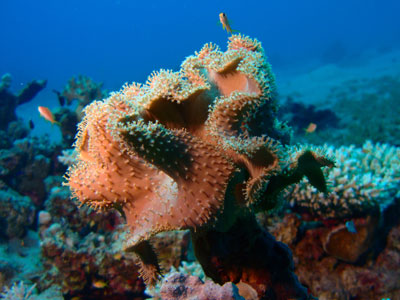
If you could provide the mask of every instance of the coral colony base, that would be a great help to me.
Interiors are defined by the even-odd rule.
[[[255,213],[272,209],[277,205],[280,192],[290,185],[298,182],[304,177],[321,192],[328,192],[321,167],[333,167],[332,161],[313,151],[302,150],[294,154],[288,148],[290,130],[275,118],[277,109],[274,78],[259,41],[239,35],[231,35],[227,52],[221,52],[215,45],[207,44],[197,53],[184,61],[179,72],[161,70],[152,74],[145,85],[135,84],[127,85],[103,101],[95,101],[85,108],[75,145],[79,155],[78,162],[71,166],[67,174],[68,184],[73,194],[81,202],[99,210],[115,208],[125,217],[129,232],[124,249],[136,252],[141,259],[141,274],[148,284],[154,283],[161,271],[156,255],[148,239],[160,232],[181,229],[190,229],[195,253],[206,275],[219,284],[242,282],[251,286],[262,299],[307,299],[311,297],[294,276],[292,257],[289,248],[277,241],[256,222]]]

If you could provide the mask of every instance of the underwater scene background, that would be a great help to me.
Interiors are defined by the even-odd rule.
[[[1,0],[0,8],[0,299],[331,299],[400,299],[400,18],[400,2],[371,0],[335,1],[158,1],[144,2],[123,0],[103,1],[45,1]]]

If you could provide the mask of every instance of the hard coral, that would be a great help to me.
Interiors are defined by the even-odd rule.
[[[78,100],[81,106],[83,107],[85,106],[95,99],[99,99],[105,96],[105,92],[101,90],[104,83],[96,83],[90,78],[86,76],[80,75],[77,78],[73,77],[68,81],[68,83],[60,94],[60,96],[66,98],[67,104],[71,104],[73,100]]]
[[[241,280],[254,285],[261,296],[271,292],[279,297],[306,295],[305,291],[299,287],[291,273],[291,257],[288,251],[257,226],[253,212],[274,207],[279,192],[288,185],[297,182],[305,175],[322,191],[327,191],[320,167],[333,164],[310,151],[302,151],[294,161],[289,161],[284,151],[289,136],[288,129],[276,119],[276,111],[274,78],[259,42],[240,35],[232,35],[226,53],[211,44],[205,45],[202,50],[184,61],[179,72],[162,70],[151,75],[145,85],[127,85],[118,93],[113,93],[107,100],[94,102],[85,109],[85,117],[80,124],[76,146],[80,160],[68,170],[68,183],[73,193],[80,201],[98,209],[116,208],[124,214],[131,231],[126,248],[137,252],[143,260],[143,269],[147,271],[146,278],[153,282],[159,269],[152,248],[145,242],[153,235],[162,231],[178,229],[191,229],[196,253],[206,273],[219,283],[231,280],[237,282]],[[267,270],[273,263],[273,257],[251,256],[233,269],[228,263],[242,255],[260,253],[264,250],[277,257],[283,268],[273,267],[270,275]],[[231,250],[231,256],[218,250],[207,252],[207,242],[212,243],[216,240]],[[243,234],[249,244],[245,249],[230,249],[239,245]],[[211,262],[223,256],[217,271]],[[278,280],[284,281],[276,289],[273,285]],[[282,270],[283,279],[275,273]]]
[[[393,202],[393,199],[400,196],[399,189],[400,167],[400,148],[386,144],[374,144],[370,141],[366,141],[361,148],[353,146],[343,146],[336,149],[331,146],[325,146],[325,154],[335,157],[336,161],[335,167],[324,171],[326,177],[332,188],[331,193],[325,194],[310,186],[304,181],[290,187],[287,191],[291,204],[293,208],[301,211],[305,211],[319,218],[340,218],[353,217],[359,215],[364,216],[375,209],[383,210]]]
[[[28,102],[34,98],[40,91],[46,87],[47,80],[35,80],[29,83],[20,91],[16,94],[13,94],[9,89],[11,86],[12,79],[11,75],[7,73],[3,75],[0,79],[0,130],[6,130],[10,122],[17,120],[16,111],[17,106]]]
[[[66,101],[69,106],[74,100],[78,100],[78,106],[76,112],[80,120],[82,110],[84,107],[96,99],[100,99],[106,97],[107,93],[102,89],[104,83],[98,83],[94,82],[91,78],[83,75],[79,75],[78,77],[71,77],[61,93],[56,91],[54,91],[57,95],[59,99],[61,98],[60,102]]]
[[[51,190],[50,195],[45,204],[46,209],[51,218],[51,223],[40,224],[39,231],[42,262],[45,270],[38,284],[40,290],[46,289],[51,285],[59,285],[67,298],[80,297],[84,299],[133,299],[132,294],[142,295],[144,288],[144,284],[138,277],[137,259],[130,253],[121,253],[119,239],[123,238],[124,232],[117,227],[121,219],[115,211],[108,211],[106,215],[98,214],[88,207],[78,209],[74,200],[70,196],[68,188],[55,186]],[[107,284],[102,288],[96,288],[95,283],[99,281]],[[169,249],[163,249],[167,253]]]
[[[0,191],[0,217],[2,225],[0,231],[0,237],[9,239],[14,238],[22,238],[26,233],[27,227],[32,225],[34,223],[35,213],[35,208],[30,198],[29,197],[20,195],[19,193],[9,188]]]
[[[5,299],[16,300],[32,300],[33,298],[33,294],[32,294],[35,288],[35,284],[29,287],[28,286],[24,286],[24,284],[21,280],[18,284],[14,283],[11,288],[6,287],[4,292],[0,294],[1,297]]]

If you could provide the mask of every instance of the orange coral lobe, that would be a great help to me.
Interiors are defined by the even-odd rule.
[[[237,187],[234,194],[242,206],[255,205],[267,183],[266,175],[279,169],[277,150],[279,143],[259,132],[259,124],[253,122],[252,114],[271,101],[274,78],[264,57],[260,42],[238,35],[233,35],[227,51],[222,53],[216,45],[208,44],[194,56],[190,56],[184,61],[180,73],[164,70],[153,72],[145,85],[135,84],[125,85],[120,92],[111,94],[109,98],[102,101],[95,101],[84,109],[85,116],[80,124],[75,148],[79,154],[79,161],[69,169],[69,185],[73,194],[82,202],[99,209],[121,207],[132,233],[126,243],[127,247],[131,247],[161,231],[189,228],[197,228],[217,221],[216,216],[223,210],[226,198],[232,196],[227,190],[232,179]],[[240,169],[245,170],[244,182],[236,182]]]

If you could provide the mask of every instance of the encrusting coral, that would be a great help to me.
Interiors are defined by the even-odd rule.
[[[124,86],[120,92],[111,94],[108,99],[94,102],[85,108],[85,116],[80,124],[75,146],[79,154],[78,162],[70,168],[67,177],[73,195],[82,202],[98,209],[116,208],[124,215],[130,232],[125,249],[135,251],[141,258],[144,278],[149,283],[154,282],[160,271],[156,256],[147,240],[158,232],[180,229],[191,229],[195,253],[206,274],[218,283],[243,281],[253,286],[261,298],[269,295],[271,299],[308,298],[307,293],[294,276],[290,250],[259,227],[254,215],[256,211],[272,209],[278,201],[278,194],[290,184],[300,181],[304,176],[323,193],[327,190],[321,167],[334,165],[331,161],[311,151],[301,151],[292,161],[286,153],[290,130],[276,119],[275,85],[274,78],[259,42],[240,35],[232,35],[226,53],[207,43],[202,50],[184,61],[179,72],[163,70],[152,74],[145,85],[134,84]]]

